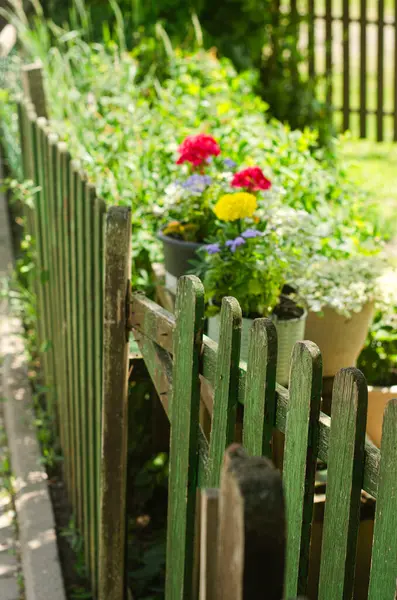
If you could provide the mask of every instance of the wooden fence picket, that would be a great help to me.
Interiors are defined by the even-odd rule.
[[[272,454],[271,444],[276,412],[276,397],[275,393],[277,357],[277,333],[274,325],[269,319],[255,319],[250,331],[249,349],[245,386],[243,433],[243,444],[246,450],[253,456],[266,456],[270,458]]]
[[[368,391],[364,377],[358,369],[348,368],[339,372],[335,378],[332,400],[331,425],[329,444],[327,485],[319,586],[319,600],[341,600],[352,597],[354,581],[357,540],[359,523],[361,490],[363,486],[364,456]]]
[[[81,350],[79,346],[79,325],[78,312],[79,308],[78,289],[78,282],[79,278],[78,267],[78,230],[79,226],[77,216],[78,173],[80,166],[79,161],[73,160],[69,164],[69,183],[70,205],[70,254],[71,276],[71,331],[72,369],[73,385],[72,398],[74,422],[75,468],[76,483],[75,492],[75,510],[78,528],[82,527],[83,517],[83,486],[82,463],[82,442],[81,417],[79,408],[80,400],[79,371],[79,354]]]
[[[386,407],[384,416],[381,446],[381,454],[379,479],[373,540],[372,559],[368,600],[394,600],[396,596],[397,568],[397,442],[397,400],[391,400]]]
[[[283,477],[288,519],[288,537],[286,579],[286,595],[289,599],[306,592],[308,573],[311,525],[313,509],[314,491],[318,446],[318,437],[322,380],[322,362],[320,352],[317,346],[311,342],[298,342],[293,351],[290,374],[289,397],[287,412],[284,454]]]
[[[94,293],[94,257],[95,249],[93,237],[93,228],[96,197],[96,191],[94,186],[84,180],[83,201],[85,225],[84,229],[85,247],[84,274],[85,296],[84,318],[86,322],[84,327],[86,351],[84,367],[86,371],[86,385],[84,391],[84,395],[86,406],[87,463],[89,489],[88,490],[88,515],[89,533],[86,542],[90,549],[89,556],[90,571],[96,574],[97,570],[96,559],[96,550],[98,542],[97,532],[98,520],[98,508],[96,500],[98,485],[96,462],[100,460],[96,455],[95,430],[97,423],[96,406],[94,400],[94,384],[95,378],[94,357],[95,312],[93,307]]]
[[[43,117],[48,120],[48,110],[44,86],[43,69],[42,63],[39,61],[35,61],[37,62],[22,66],[22,82],[26,98],[30,98],[35,108],[35,111],[38,117]]]
[[[239,358],[240,360],[240,350],[242,319],[241,309],[237,301],[233,298],[224,297],[222,302],[219,344],[218,348],[214,397],[209,453],[210,474],[207,484],[211,487],[216,487],[219,483],[220,472],[225,450],[234,440],[236,419]]]
[[[176,302],[176,326],[174,338],[174,348],[173,387],[171,407],[171,427],[168,508],[167,518],[168,526],[167,530],[166,575],[166,600],[178,600],[182,597],[187,600],[192,597],[192,577],[197,476],[197,447],[200,394],[199,365],[204,319],[204,291],[200,280],[192,275],[179,279]]]
[[[67,264],[66,260],[68,231],[67,230],[67,214],[68,200],[67,177],[67,148],[65,143],[59,142],[57,146],[56,166],[57,178],[57,225],[58,237],[56,241],[58,248],[58,266],[59,278],[58,283],[59,321],[59,346],[56,351],[60,353],[60,365],[61,387],[57,396],[58,402],[62,403],[64,407],[63,412],[65,421],[60,424],[64,431],[64,444],[63,448],[65,465],[65,473],[68,492],[73,489],[73,475],[71,459],[73,452],[71,441],[73,432],[72,427],[72,418],[69,401],[69,384],[71,373],[68,353],[67,340],[68,315],[67,311],[68,301],[68,290],[69,276],[66,270]]]

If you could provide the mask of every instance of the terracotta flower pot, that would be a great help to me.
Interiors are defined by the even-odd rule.
[[[163,243],[165,274],[165,288],[173,294],[176,294],[178,278],[189,273],[192,269],[191,261],[197,258],[196,252],[202,245],[201,243],[189,242],[172,238],[159,231],[158,238]]]
[[[393,399],[397,398],[397,386],[393,386],[389,388],[385,387],[375,387],[369,386],[368,391],[367,431],[367,433],[373,443],[380,449],[384,411],[388,402]]]
[[[309,311],[306,324],[305,338],[316,343],[322,353],[323,363],[323,377],[332,377],[342,368],[355,366],[366,339],[374,313],[374,303],[367,303],[360,313],[354,313],[350,319],[340,315],[330,308],[324,308],[323,316]]]
[[[305,325],[307,313],[305,312],[298,318],[282,320],[273,315],[271,317],[274,322],[277,331],[278,345],[277,373],[276,378],[279,384],[284,386],[288,385],[290,361],[293,348],[296,342],[304,339]],[[249,332],[254,319],[243,318],[242,323],[241,345],[240,356],[241,360],[247,361],[248,357],[249,337]],[[220,314],[208,319],[208,337],[217,342],[219,341],[220,318]]]

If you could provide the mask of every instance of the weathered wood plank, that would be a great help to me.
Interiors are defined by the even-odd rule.
[[[157,344],[172,353],[172,343],[175,326],[175,319],[172,315],[142,295],[134,295],[132,301],[132,312],[139,311],[142,316],[149,312],[154,312],[155,316],[148,318],[149,327],[145,328],[145,317],[141,318],[134,326],[138,332],[146,336]],[[365,449],[365,464],[363,489],[376,498],[380,454],[379,450],[370,442],[366,442]],[[214,386],[215,380],[217,346],[215,342],[204,335],[200,370],[204,377]],[[277,407],[276,418],[276,428],[283,433],[285,433],[287,407],[289,395],[287,390],[276,383],[276,403]],[[330,418],[321,411],[320,416],[318,458],[327,463],[328,455],[330,428]],[[240,362],[239,372],[238,395],[238,401],[244,405],[245,391],[246,367]],[[167,336],[157,335],[157,331],[166,332]],[[156,327],[152,326],[155,321]]]
[[[70,423],[70,461],[71,485],[69,497],[71,501],[75,511],[77,511],[77,453],[76,440],[77,434],[76,430],[75,403],[75,367],[73,346],[74,342],[74,319],[73,315],[74,301],[74,288],[75,284],[73,264],[75,253],[74,224],[75,213],[74,198],[74,182],[70,154],[65,151],[64,158],[65,164],[64,168],[63,187],[63,217],[64,239],[65,263],[65,278],[64,282],[65,302],[65,325],[68,377],[68,394],[67,398]]]
[[[97,492],[99,483],[97,479],[97,462],[100,458],[96,456],[95,435],[95,429],[97,421],[96,411],[97,407],[94,401],[95,374],[94,365],[94,344],[95,320],[93,307],[94,291],[94,255],[97,250],[94,244],[94,234],[93,229],[96,191],[94,186],[85,181],[83,198],[84,204],[84,218],[85,226],[84,235],[85,239],[84,266],[85,294],[85,318],[86,322],[85,329],[86,357],[85,361],[86,377],[85,398],[86,402],[88,459],[89,483],[89,539],[88,543],[90,547],[90,569],[92,586],[95,595],[97,587],[97,566],[96,557],[98,541],[98,524],[99,518],[98,511]]]
[[[283,479],[287,512],[287,535],[288,539],[286,577],[286,597],[290,598],[306,593],[309,562],[310,539],[318,442],[319,421],[322,381],[322,362],[319,348],[313,342],[297,342],[293,351],[290,374],[289,399],[287,414],[284,452]]]
[[[144,336],[135,335],[136,341],[144,359],[146,367],[157,392],[162,405],[169,419],[170,417],[169,410],[172,382],[172,361],[170,355],[166,351]]]
[[[276,384],[277,349],[277,333],[274,324],[268,319],[256,319],[253,324],[250,333],[249,350],[246,376],[244,406],[243,441],[244,448],[253,456],[266,456],[270,458],[272,453],[271,443],[273,428],[275,424],[276,404],[275,388]]]
[[[391,400],[385,410],[382,433],[380,470],[375,519],[371,570],[368,600],[394,600],[396,596],[397,566],[397,440],[397,400]]]
[[[53,375],[53,397],[56,404],[56,409],[54,414],[56,429],[60,435],[61,445],[64,445],[63,429],[60,424],[60,420],[64,421],[63,407],[62,403],[58,401],[59,392],[61,381],[63,366],[61,362],[61,352],[58,351],[60,345],[59,338],[59,312],[58,277],[59,273],[57,268],[58,262],[57,256],[59,239],[59,232],[57,231],[56,204],[56,152],[58,140],[58,135],[51,133],[47,133],[46,137],[47,183],[47,209],[48,219],[49,259],[49,276],[48,281],[49,293],[51,301],[49,306],[51,329],[51,340],[54,372]]]
[[[57,242],[59,246],[59,261],[58,265],[59,273],[59,305],[60,326],[59,339],[61,354],[61,387],[59,401],[63,403],[65,420],[63,424],[64,432],[64,446],[63,450],[66,480],[69,493],[73,487],[72,456],[73,450],[71,442],[72,436],[71,428],[72,424],[71,420],[69,382],[71,377],[69,360],[67,332],[69,314],[67,310],[68,305],[69,283],[70,274],[67,270],[68,234],[67,214],[68,198],[68,167],[67,148],[65,143],[59,142],[57,148],[56,164],[57,174],[57,216],[59,235]]]
[[[131,266],[131,212],[127,207],[112,207],[107,211],[105,246],[104,320],[103,331],[103,410],[101,488],[101,500],[99,554],[99,600],[124,600],[125,596],[124,582],[125,562],[125,527],[128,419],[128,356],[127,303]]]
[[[192,275],[179,279],[176,306],[176,326],[174,338],[174,347],[173,390],[171,406],[170,468],[169,479],[167,547],[166,600],[188,599],[192,597],[192,571],[197,477],[197,443],[199,427],[199,411],[200,395],[199,366],[204,318],[204,289],[199,279]]]
[[[242,317],[241,309],[236,299],[228,297],[222,299],[220,333],[220,338],[218,349],[214,398],[212,417],[212,425],[210,439],[210,475],[208,484],[211,488],[219,486],[220,474],[225,450],[234,440],[234,432],[236,420],[237,395],[238,387],[238,373],[241,337]]]
[[[43,67],[41,61],[37,61],[34,63],[22,66],[22,82],[25,96],[31,99],[38,117],[43,117],[48,119],[48,112],[44,86],[43,73]]]
[[[95,436],[96,469],[97,487],[96,491],[97,505],[97,536],[99,540],[100,516],[101,480],[102,411],[102,375],[103,353],[103,310],[104,288],[103,266],[104,264],[104,224],[106,212],[106,205],[102,199],[96,198],[94,209],[94,246],[95,250],[94,261],[94,300],[92,310],[95,324],[94,329],[94,367],[95,379],[94,383],[95,405],[95,422],[94,426]],[[97,569],[99,572],[99,554],[97,551]]]
[[[204,489],[201,493],[201,529],[200,552],[200,585],[199,596],[200,600],[216,600],[216,574],[218,519],[219,494],[217,489]]]
[[[217,567],[217,600],[261,600],[265,597],[269,600],[280,600],[283,596],[286,535],[283,490],[280,474],[268,459],[261,457],[249,457],[240,446],[233,445],[226,452],[224,466],[222,471],[219,504],[219,517]]]
[[[72,369],[73,385],[72,402],[73,402],[75,458],[75,509],[78,528],[82,529],[83,525],[84,508],[83,503],[83,464],[82,439],[83,433],[81,425],[80,398],[80,361],[79,357],[81,352],[80,343],[79,300],[78,296],[79,282],[78,260],[79,250],[78,192],[78,179],[80,163],[73,159],[70,163],[69,181],[70,203],[70,244],[71,284],[71,305],[72,325],[71,329],[72,335],[71,345],[72,353]]]
[[[48,306],[49,306],[48,286],[46,284],[48,277],[47,229],[46,224],[46,196],[45,161],[43,147],[43,133],[42,129],[46,127],[46,119],[39,118],[34,122],[35,132],[34,139],[35,139],[37,162],[37,183],[40,188],[39,192],[35,198],[36,201],[35,206],[37,213],[37,231],[36,244],[39,244],[40,250],[40,259],[39,264],[40,268],[38,273],[39,285],[42,302],[40,302],[41,306],[41,313],[38,318],[40,319],[43,333],[43,340],[41,350],[45,384],[50,388],[52,371],[50,358],[48,350],[48,344],[50,339]],[[48,408],[51,415],[52,408],[49,404]]]
[[[319,588],[319,600],[339,600],[351,598],[353,593],[357,540],[360,512],[360,503],[364,466],[364,451],[368,393],[365,378],[356,368],[342,369],[335,377],[332,402],[330,444],[329,448],[327,484]]]
[[[45,270],[42,284],[44,288],[45,300],[45,314],[47,325],[47,335],[45,353],[47,354],[49,370],[47,382],[48,388],[46,396],[48,411],[56,428],[56,417],[57,419],[55,398],[56,386],[56,366],[54,346],[55,341],[54,338],[53,284],[51,234],[52,227],[51,220],[51,198],[52,194],[51,183],[51,167],[49,159],[48,133],[48,123],[44,118],[37,121],[39,125],[40,148],[42,155],[43,180],[42,209],[41,213],[42,219],[41,235],[43,239],[44,247],[44,266]]]
[[[34,289],[37,297],[37,324],[39,347],[44,345],[46,339],[44,313],[44,292],[40,277],[43,270],[43,250],[42,241],[40,233],[40,208],[41,202],[40,193],[36,193],[33,198],[32,221],[31,228],[34,233],[33,245],[35,258],[35,264],[36,268]],[[39,177],[39,162],[37,132],[36,116],[32,113],[27,111],[23,104],[21,109],[27,120],[25,132],[24,136],[28,145],[24,148],[27,152],[31,147],[31,165],[27,166],[29,175],[37,186],[40,186]],[[46,361],[47,357],[45,356],[43,362],[44,378],[46,369]]]
[[[80,167],[76,172],[76,222],[77,244],[77,310],[78,332],[78,365],[79,383],[78,412],[80,420],[81,442],[81,463],[82,485],[81,491],[83,512],[82,529],[84,536],[84,552],[86,565],[90,573],[91,558],[90,535],[90,523],[94,517],[90,512],[90,496],[92,484],[90,477],[89,446],[88,447],[89,431],[88,400],[87,369],[87,329],[89,325],[89,312],[87,312],[86,287],[86,279],[87,275],[86,266],[88,251],[86,233],[86,218],[85,177]]]
[[[175,317],[164,309],[143,295],[141,294],[134,294],[132,304],[129,322],[129,327],[143,334],[157,343],[164,349],[171,353],[173,352],[173,333],[175,329]]]
[[[135,338],[144,359],[147,368],[158,395],[169,420],[170,420],[169,404],[169,399],[172,392],[172,363],[171,356],[163,349],[149,339],[142,335],[135,334]],[[200,426],[199,429],[198,437],[199,459],[198,483],[199,487],[203,487],[208,480],[210,467],[209,462],[209,444]]]

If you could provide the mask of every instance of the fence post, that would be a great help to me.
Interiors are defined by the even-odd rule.
[[[102,425],[101,482],[101,493],[99,555],[99,600],[124,600],[125,583],[124,579],[125,565],[125,521],[128,418],[128,353],[127,310],[130,272],[131,268],[131,216],[130,209],[126,207],[111,207],[106,216],[105,253],[104,309],[103,324],[103,392]]]
[[[216,600],[216,592],[215,588],[216,578],[216,555],[217,545],[219,493],[217,489],[204,489],[201,493],[201,520],[200,543],[200,585],[199,600]]]
[[[266,597],[267,600],[281,600],[283,596],[285,553],[285,514],[282,482],[280,474],[268,459],[261,457],[249,457],[241,447],[235,444],[226,451],[222,473],[219,501],[219,516],[216,589],[216,599],[221,600],[258,600]]]
[[[39,61],[22,67],[22,84],[25,97],[30,98],[34,106],[37,117],[44,117],[48,120],[48,112],[44,86],[42,62]]]

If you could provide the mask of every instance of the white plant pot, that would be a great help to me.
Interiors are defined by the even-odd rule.
[[[270,317],[274,323],[277,331],[278,345],[277,372],[276,379],[279,384],[284,386],[288,385],[291,356],[293,348],[296,342],[304,339],[305,326],[307,313],[305,312],[301,317],[288,320],[280,320],[274,314]],[[246,362],[248,358],[249,338],[249,332],[254,319],[242,318],[242,325],[240,359]],[[208,337],[219,343],[220,319],[220,314],[208,319]]]
[[[361,312],[353,314],[351,318],[347,318],[336,313],[332,308],[324,307],[323,316],[309,311],[306,324],[305,339],[312,341],[318,346],[321,352],[323,361],[323,377],[332,377],[342,368],[356,366],[358,357],[364,345],[374,313],[374,305],[372,302],[365,305]]]

